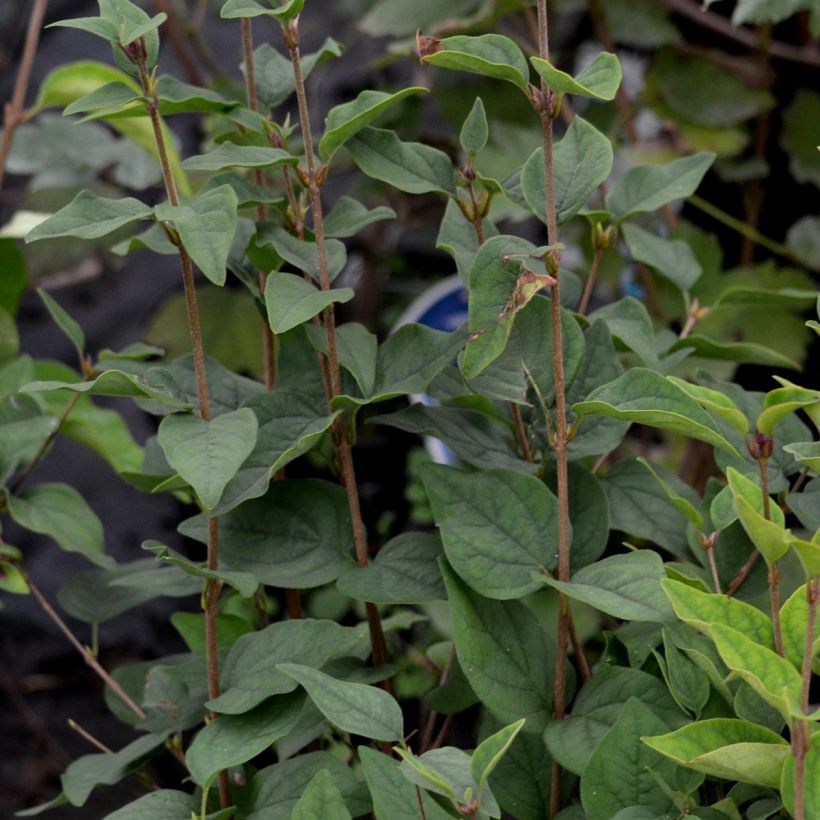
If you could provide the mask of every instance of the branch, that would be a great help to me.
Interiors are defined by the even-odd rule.
[[[20,68],[15,85],[11,102],[6,105],[4,113],[4,130],[2,140],[0,144],[0,191],[2,191],[6,167],[14,135],[17,128],[23,120],[25,98],[47,6],[48,0],[34,0],[31,10]]]
[[[760,43],[758,34],[746,28],[734,26],[728,19],[711,11],[702,9],[699,4],[690,0],[665,0],[667,7],[672,11],[685,17],[701,26],[736,42],[753,51],[758,49]],[[820,68],[820,49],[813,47],[801,47],[773,40],[768,45],[768,53],[772,57],[800,63],[815,68]]]

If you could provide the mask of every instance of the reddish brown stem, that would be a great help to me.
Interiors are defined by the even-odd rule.
[[[594,253],[588,276],[586,280],[581,300],[578,306],[578,313],[582,315],[586,313],[597,279],[599,270],[603,255],[604,248],[596,247]]]
[[[25,99],[44,18],[49,0],[34,0],[31,9],[20,67],[15,84],[11,101],[5,106],[3,123],[4,129],[0,146],[0,191],[2,191],[6,167],[14,136],[17,128],[23,120]]]
[[[192,259],[182,243],[178,241],[177,245],[182,274],[187,318],[191,340],[200,417],[207,422],[210,418],[209,395],[199,310],[197,300]],[[163,178],[169,202],[173,207],[179,207],[180,200],[169,159],[161,121],[159,101],[153,81],[143,63],[139,65],[141,82],[160,160]],[[206,658],[209,698],[214,699],[220,694],[217,634],[217,617],[221,585],[208,582],[204,591],[206,646]],[[207,565],[210,570],[218,569],[218,520],[211,515],[208,519]],[[224,809],[231,804],[230,788],[226,772],[222,771],[218,777],[220,804]],[[212,712],[211,717],[215,719],[217,714]]]
[[[255,112],[259,112],[259,106],[256,85],[252,23],[250,18],[241,18],[241,26],[246,94],[249,109]],[[267,322],[263,322],[262,330],[263,352],[263,359],[266,388],[271,390],[275,382],[276,371],[275,358],[275,349],[273,335]],[[265,188],[265,173],[263,169],[258,168],[253,170],[252,177],[256,185]],[[267,211],[264,205],[260,203],[256,208],[256,220],[263,223],[267,217]],[[267,278],[265,271],[259,270],[258,277],[260,292],[264,295]]]
[[[559,543],[558,578],[562,581],[570,581],[570,533],[568,471],[568,430],[567,426],[559,272],[560,264],[560,251],[552,250],[545,257],[546,272],[555,277],[556,282],[552,289],[551,302],[553,356],[553,373],[555,388],[555,433],[553,446],[556,464],[559,517],[558,528]],[[542,127],[545,173],[547,244],[554,247],[558,241],[558,227],[554,192],[553,119],[555,112],[554,95],[542,79],[539,102],[536,106],[541,119]],[[559,593],[557,652],[554,686],[554,713],[556,720],[564,719],[566,704],[566,678],[569,635],[569,602],[563,593]],[[549,61],[547,0],[537,0],[538,36],[539,57]],[[551,817],[555,816],[560,809],[560,769],[556,764],[553,769],[553,786],[551,796]]]
[[[784,650],[780,614],[780,597],[779,593],[780,575],[777,562],[773,562],[769,568],[768,580],[775,644],[778,654],[784,656]],[[768,473],[768,457],[762,457],[757,460],[761,485],[761,492],[764,518],[771,521],[771,514]]]

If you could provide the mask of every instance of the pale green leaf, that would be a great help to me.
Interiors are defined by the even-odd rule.
[[[616,55],[609,52],[603,51],[596,55],[592,62],[574,77],[556,68],[547,60],[537,57],[532,57],[531,62],[538,74],[555,92],[579,95],[606,101],[614,99],[621,81],[622,74],[620,63]]]
[[[225,487],[255,446],[257,434],[257,418],[250,409],[244,408],[207,420],[188,414],[174,414],[166,417],[160,425],[158,434],[159,442],[171,467],[192,486],[207,509],[213,509],[217,504]]]
[[[368,90],[362,91],[355,100],[335,107],[328,113],[325,124],[325,131],[318,145],[319,155],[325,163],[329,162],[337,150],[357,133],[387,111],[411,95],[428,92],[424,87],[410,87],[399,92],[390,93]]]

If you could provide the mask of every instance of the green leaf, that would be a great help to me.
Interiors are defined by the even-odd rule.
[[[664,49],[658,56],[652,72],[653,82],[664,104],[676,115],[686,122],[712,129],[726,128],[742,123],[772,108],[775,100],[769,92],[751,85],[716,61],[691,55],[683,56],[670,49]]]
[[[820,442],[799,442],[782,446],[784,450],[794,456],[795,460],[806,465],[811,469],[820,473]]]
[[[509,749],[526,722],[525,719],[520,719],[497,732],[484,740],[477,746],[472,755],[470,765],[470,771],[478,787],[477,794],[481,795],[484,785]]]
[[[452,196],[456,194],[453,178],[453,167],[449,157],[442,151],[420,143],[402,142],[393,131],[366,127],[357,133],[347,144],[347,148],[359,168],[368,176],[386,183],[402,191],[413,194],[436,192]]]
[[[344,570],[337,581],[339,591],[357,600],[383,604],[413,604],[446,599],[446,594],[437,561],[442,549],[440,539],[432,533],[408,532],[395,537],[386,543],[366,566],[351,566]]]
[[[107,815],[106,820],[190,820],[191,816],[195,809],[194,802],[191,794],[170,789],[160,789],[151,792]]]
[[[217,286],[225,283],[227,261],[236,230],[238,201],[236,194],[229,185],[224,185],[203,193],[175,208],[166,202],[156,207],[156,218],[161,221],[169,221],[173,223],[187,252],[206,277]]]
[[[382,401],[402,395],[411,395],[424,392],[432,381],[451,361],[463,344],[463,337],[459,332],[449,333],[417,324],[407,324],[402,326],[378,347],[374,386],[370,395],[364,398],[342,396],[334,402],[334,407],[354,406]]]
[[[612,527],[634,537],[646,539],[681,557],[688,557],[688,546],[685,527],[679,515],[691,515],[693,507],[700,506],[697,494],[674,474],[656,463],[650,472],[637,460],[626,459],[616,464],[602,480],[609,502]]]
[[[202,582],[172,567],[165,570],[157,569],[154,559],[145,559],[115,566],[111,569],[96,569],[74,575],[58,592],[58,601],[65,611],[72,616],[88,623],[103,623],[145,602],[163,596],[181,597],[201,594]],[[142,576],[141,582],[134,586],[115,586],[113,582]]]
[[[83,190],[70,203],[34,228],[26,237],[26,243],[30,242],[61,237],[73,237],[83,239],[97,239],[134,222],[152,217],[153,209],[134,198],[110,199],[99,197],[91,191]]]
[[[470,112],[463,122],[459,137],[460,145],[470,160],[474,160],[477,155],[483,150],[487,143],[489,134],[489,130],[486,113],[481,97],[477,97]]]
[[[45,306],[54,322],[71,342],[75,349],[80,360],[83,360],[85,348],[85,335],[80,325],[42,288],[38,288],[37,293]]]
[[[188,414],[174,414],[166,417],[160,425],[158,435],[160,444],[171,467],[192,486],[207,509],[213,509],[217,504],[226,485],[235,474],[256,443],[257,429],[257,418],[251,410],[244,408],[207,420]]]
[[[688,293],[704,271],[687,242],[677,239],[673,240],[662,238],[634,224],[625,224],[622,229],[624,238],[634,259],[649,265],[674,284],[684,293]]]
[[[788,720],[794,717],[803,717],[800,707],[801,687],[801,676],[791,663],[778,655],[775,651],[759,644],[735,629],[723,624],[713,624],[711,628],[713,640],[724,662],[739,677],[745,681],[768,703],[776,709]]]
[[[698,721],[665,735],[642,737],[644,743],[679,764],[714,777],[778,788],[784,761],[789,755],[788,743],[771,730],[742,720],[719,718]]]
[[[509,426],[481,412],[460,407],[428,406],[417,402],[404,410],[370,419],[370,423],[387,425],[413,434],[434,436],[446,444],[463,463],[480,468],[499,468],[531,473],[535,472],[535,465],[518,457],[516,440]]]
[[[136,93],[140,92],[139,85],[125,73],[98,61],[84,60],[69,63],[52,71],[41,84],[31,115],[47,108],[64,107],[109,82],[122,82]],[[109,125],[159,160],[157,144],[150,120],[146,115],[140,117],[112,118]],[[180,158],[167,127],[163,121],[161,126],[173,175],[181,194],[186,196],[191,193],[190,182],[179,166]]]
[[[558,540],[558,507],[556,499],[543,482],[532,476],[505,470],[488,470],[469,474],[447,466],[430,464],[423,467],[422,476],[448,559],[456,571],[471,587],[485,596],[501,600],[521,597],[538,589],[541,584],[531,576],[555,564]]]
[[[0,553],[0,590],[8,593],[25,595],[30,593],[30,589],[28,581],[17,565],[4,560],[2,560],[2,553]]]
[[[656,622],[670,621],[674,615],[659,583],[665,574],[660,556],[651,550],[639,550],[627,554],[611,556],[581,569],[573,575],[571,582],[563,582],[548,576],[539,576],[542,583],[554,587],[574,599],[582,601],[612,616],[626,620]]]
[[[66,484],[42,484],[18,495],[8,495],[8,511],[16,523],[29,530],[46,535],[55,540],[61,548],[67,551],[81,553],[91,561],[101,567],[110,567],[114,561],[104,553],[104,536],[102,524],[83,498],[75,489]]]
[[[81,121],[86,121],[104,118],[130,111],[144,115],[145,107],[135,103],[140,103],[142,99],[141,95],[128,84],[118,81],[113,81],[97,88],[93,91],[69,104],[62,113],[66,116],[91,112],[91,116],[86,117]]]
[[[257,419],[258,428],[256,444],[235,475],[225,486],[216,514],[222,515],[248,499],[258,498],[266,493],[271,478],[274,474],[314,446],[330,427],[339,412],[327,414],[326,408],[306,394],[278,388],[272,391],[251,396],[243,402],[243,406],[253,411]]]
[[[239,145],[224,141],[213,150],[205,154],[191,157],[182,162],[181,167],[189,171],[217,171],[232,167],[255,168],[274,168],[284,166],[294,166],[298,164],[298,158],[279,148],[265,147],[250,145]]]
[[[702,532],[704,521],[703,517],[691,500],[683,496],[679,490],[675,488],[660,475],[657,468],[645,459],[641,457],[637,459],[651,474],[658,484],[667,498],[675,507],[695,528],[697,532]]]
[[[33,393],[66,390],[77,393],[87,393],[91,395],[126,397],[154,400],[166,407],[182,409],[190,406],[185,397],[176,389],[177,385],[171,384],[162,377],[168,373],[157,368],[156,372],[148,371],[143,378],[114,369],[104,371],[92,381],[70,382],[54,380],[33,382],[22,387],[20,393]]]
[[[522,51],[510,38],[496,34],[485,34],[477,36],[458,35],[434,41],[430,48],[421,55],[422,62],[449,69],[473,73],[510,82],[526,92],[529,79],[529,67]]]
[[[61,777],[63,790],[70,803],[74,806],[83,806],[94,788],[98,785],[113,785],[138,768],[158,750],[169,732],[162,735],[149,734],[141,736],[117,752],[86,755],[72,762]]]
[[[791,173],[795,180],[802,183],[812,182],[820,187],[820,154],[817,150],[817,139],[812,125],[820,115],[820,96],[814,91],[804,88],[798,90],[792,101],[783,114],[783,126],[780,132],[780,144],[789,158]]]
[[[735,498],[741,497],[757,515],[763,516],[764,507],[762,490],[757,482],[730,465],[726,470],[726,474],[730,491]],[[770,503],[770,515],[772,522],[782,527],[785,527],[785,517],[780,507],[774,503]]]
[[[512,329],[515,316],[536,294],[541,284],[522,263],[520,256],[529,256],[537,249],[526,240],[513,236],[503,235],[490,238],[478,249],[470,269],[469,310],[468,326],[470,333],[462,364],[462,371],[467,379],[475,378],[504,351]]]
[[[118,42],[122,45],[126,45],[154,31],[167,19],[167,15],[163,13],[151,18],[141,9],[129,0],[101,0],[99,4],[101,17],[114,24],[118,31]]]
[[[305,791],[294,807],[290,820],[324,820],[331,817],[340,820],[351,820],[351,814],[347,809],[341,794],[335,783],[334,778],[328,770],[322,769],[313,777]]]
[[[667,376],[668,379],[695,399],[701,406],[724,419],[745,438],[749,431],[749,422],[746,416],[730,397],[719,391],[695,384],[673,376]]]
[[[692,333],[685,338],[677,341],[670,347],[668,352],[672,353],[685,348],[690,348],[693,356],[717,360],[752,364],[796,370],[800,370],[800,366],[796,362],[784,355],[770,348],[760,344],[749,342],[725,342],[717,341],[702,335]]]
[[[658,356],[658,346],[651,318],[645,305],[633,297],[628,296],[608,304],[589,315],[590,321],[603,320],[614,338],[626,348],[637,354],[645,364],[653,370],[660,370],[662,366]]]
[[[325,131],[318,146],[319,154],[323,161],[328,163],[339,148],[365,127],[375,120],[385,112],[399,103],[407,97],[415,94],[426,93],[428,89],[421,87],[411,87],[395,93],[390,93],[368,90],[362,91],[355,100],[335,107],[328,113],[325,124]]]
[[[386,691],[370,685],[341,681],[311,667],[292,663],[279,663],[275,668],[295,679],[304,688],[319,710],[336,726],[344,731],[383,741],[397,741],[403,738],[403,718],[400,706]]]
[[[290,820],[294,807],[311,780],[319,771],[326,770],[332,775],[336,786],[344,797],[347,809],[356,817],[368,814],[372,808],[365,789],[350,768],[329,752],[308,752],[257,771],[248,784],[247,820]]]
[[[669,597],[676,615],[682,620],[711,637],[713,625],[720,624],[730,626],[750,639],[766,647],[774,649],[774,641],[773,630],[770,618],[758,609],[737,599],[718,594],[705,593],[689,585],[670,579],[664,579],[661,583],[665,593]]]
[[[265,291],[265,301],[269,325],[275,334],[285,333],[317,315],[333,303],[344,303],[349,301],[356,295],[352,288],[320,290],[301,276],[288,273],[273,272],[268,275]]]
[[[401,772],[399,762],[387,755],[365,746],[360,746],[357,750],[362,763],[362,769],[373,799],[373,808],[375,816],[392,820],[419,820],[420,801],[428,820],[446,820],[452,816],[439,806],[427,792],[416,787]]]
[[[363,204],[350,197],[342,196],[336,202],[332,209],[325,218],[324,227],[326,236],[332,238],[345,238],[354,236],[360,232],[366,227],[376,222],[396,219],[396,212],[389,207],[381,206],[368,210]]]
[[[293,729],[299,717],[305,697],[299,692],[292,692],[271,698],[259,706],[241,715],[221,715],[198,733],[186,752],[186,764],[193,780],[200,785],[207,784],[216,772],[248,762],[285,736]]]
[[[268,109],[273,109],[285,102],[295,89],[295,83],[291,62],[267,43],[263,43],[253,52],[258,94],[261,105]],[[342,53],[342,46],[331,37],[327,37],[319,51],[302,57],[302,69],[303,79],[307,78],[316,66],[323,63],[332,57],[339,57]]]
[[[252,598],[259,586],[259,581],[249,572],[234,572],[222,570],[209,570],[204,563],[193,562],[166,546],[156,541],[150,540],[142,543],[142,548],[154,554],[159,562],[169,564],[177,567],[188,574],[213,581],[220,581],[233,588],[244,598]]]
[[[337,351],[340,365],[352,375],[363,395],[367,396],[371,395],[375,386],[376,368],[378,353],[378,341],[376,336],[359,323],[348,322],[337,327]],[[327,353],[327,336],[324,329],[315,325],[310,325],[305,327],[309,338],[315,349]]]
[[[659,817],[672,807],[672,801],[656,783],[655,774],[670,781],[675,765],[641,742],[641,736],[667,731],[663,721],[650,709],[635,698],[629,698],[617,721],[601,741],[589,760],[581,780],[581,799],[587,820],[610,820],[619,810],[635,806],[645,807]]]
[[[494,818],[501,817],[500,810],[489,788],[480,790],[470,770],[471,757],[460,749],[453,747],[445,747],[431,750],[417,757],[405,748],[397,748],[396,753],[404,759],[400,770],[409,781],[426,790],[442,796],[451,803],[452,809],[469,804],[474,800],[480,805],[482,814]]]
[[[265,495],[244,502],[219,517],[220,559],[226,568],[253,573],[261,582],[280,587],[310,588],[334,581],[348,565],[353,551],[353,539],[346,497],[342,488],[324,481],[310,479],[298,480],[274,481]],[[179,532],[203,542],[207,542],[207,521],[205,516],[199,516],[183,523]]]
[[[784,655],[797,669],[802,667],[806,643],[806,634],[808,615],[807,587],[805,583],[796,589],[782,606],[780,612],[780,616],[784,651]],[[819,646],[820,636],[815,636],[815,654]],[[814,666],[818,666],[816,658]]]
[[[549,751],[565,769],[582,776],[591,757],[606,734],[617,722],[625,704],[631,698],[636,698],[652,710],[667,727],[680,725],[685,717],[670,695],[664,682],[646,672],[634,668],[602,665],[581,689],[573,705],[571,716],[549,724],[544,733],[544,740]]]
[[[739,455],[736,449],[722,436],[711,417],[685,392],[660,374],[644,368],[633,368],[621,377],[593,391],[585,400],[572,406],[573,411],[581,417],[592,415],[602,415],[667,430],[707,442],[735,456]]]
[[[0,237],[0,264],[5,272],[0,282],[0,307],[12,316],[16,315],[21,297],[29,282],[29,278],[26,260],[16,239]]]
[[[550,774],[552,761],[547,753],[542,739],[536,735],[522,732],[516,738],[489,778],[489,783],[494,796],[502,809],[518,820],[541,820],[549,814],[550,796]],[[486,712],[482,716],[479,732],[480,738],[501,724]]]
[[[282,25],[300,14],[304,8],[305,0],[289,0],[273,8],[263,6],[254,0],[227,0],[220,12],[220,16],[224,19],[251,18],[262,15],[268,16],[277,19]]]
[[[506,723],[526,717],[525,732],[541,732],[551,716],[552,707],[555,647],[552,638],[541,629],[532,611],[518,601],[501,601],[484,598],[462,582],[446,563],[441,562],[453,620],[453,629],[459,663],[471,686],[482,702],[498,719]]]
[[[613,161],[613,150],[610,140],[594,127],[580,117],[576,116],[562,139],[555,145],[553,158],[554,162],[554,187],[557,222],[560,226],[577,214],[586,204],[592,194],[609,177]],[[522,193],[528,205],[541,221],[546,223],[546,198],[543,148],[539,148],[529,158],[522,169],[521,182]]]
[[[620,84],[622,75],[620,63],[616,55],[602,50],[575,78],[556,68],[547,60],[537,57],[531,57],[530,61],[541,78],[557,93],[567,93],[584,96],[606,101],[613,100]]]
[[[319,263],[318,250],[315,242],[302,240],[294,236],[278,225],[265,224],[257,234],[257,241],[262,245],[271,245],[282,258],[300,271],[308,274],[317,282],[321,282],[322,276]],[[342,272],[347,260],[346,250],[343,243],[335,239],[329,239],[326,243],[328,258],[328,274],[331,282]]]
[[[633,168],[617,181],[606,197],[606,206],[616,222],[638,213],[654,211],[677,199],[685,199],[695,192],[703,177],[715,160],[715,153],[703,151],[671,162],[664,165],[644,165]]]
[[[802,410],[815,422],[816,426],[820,426],[820,391],[801,387],[786,380],[778,378],[782,386],[767,393],[764,402],[764,410],[758,417],[756,425],[758,430],[767,435],[772,436],[777,423],[791,413]]]
[[[277,664],[298,661],[317,667],[323,666],[332,660],[349,656],[366,657],[367,627],[361,628],[344,627],[327,620],[301,619],[277,622],[261,630],[244,635],[236,640],[221,670],[222,694],[208,703],[209,707],[223,714],[236,715],[246,713],[271,697],[291,692],[298,687],[295,679],[277,669]]]

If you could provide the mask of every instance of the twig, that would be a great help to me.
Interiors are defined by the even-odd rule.
[[[687,201],[692,205],[743,236],[747,237],[753,242],[794,263],[803,264],[793,254],[788,247],[767,237],[755,228],[732,216],[716,206],[697,195],[691,195]]]
[[[421,754],[431,749],[432,735],[438,713],[434,710],[430,711],[421,737],[419,749]],[[439,679],[438,686],[441,687],[447,682],[453,662],[455,658],[455,643],[453,642],[449,652],[448,657]]]
[[[755,549],[727,587],[726,594],[728,597],[732,597],[748,576],[760,558],[760,553]]]
[[[759,47],[759,40],[757,34],[746,28],[733,26],[725,17],[704,9],[697,3],[690,0],[665,0],[667,8],[725,37],[743,45],[753,51]],[[770,56],[803,64],[820,69],[820,50],[815,47],[800,47],[773,40],[767,45]]]
[[[526,428],[524,423],[519,405],[514,402],[510,402],[517,440],[523,456],[526,461],[533,462],[533,454],[527,436]]]
[[[31,578],[26,574],[27,583],[35,599],[46,614],[81,655],[84,661],[141,721],[146,717],[145,713],[101,665],[88,649],[76,637],[71,630],[43,595]]]
[[[74,731],[82,737],[89,743],[103,753],[114,754],[114,751],[102,742],[88,732],[73,719],[68,719],[68,726]]]
[[[10,489],[12,494],[17,492],[29,477],[33,471],[45,455],[72,411],[81,397],[81,393],[74,393],[70,398],[57,420],[56,426],[49,434],[38,450],[12,485]]]
[[[578,306],[577,312],[582,315],[586,313],[596,282],[604,250],[602,247],[596,247],[591,264],[589,273],[586,280],[581,300]]]
[[[180,30],[179,20],[171,4],[166,0],[154,0],[154,4],[158,11],[163,12],[168,16],[164,30],[175,54],[184,68],[190,82],[195,85],[201,87],[205,86],[205,79],[187,45],[185,38]]]
[[[34,0],[31,9],[22,58],[11,101],[4,108],[4,130],[2,140],[0,144],[0,191],[2,191],[6,167],[15,132],[23,119],[25,100],[34,60],[47,7],[48,0]]]

